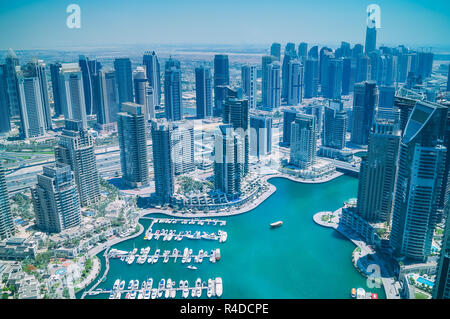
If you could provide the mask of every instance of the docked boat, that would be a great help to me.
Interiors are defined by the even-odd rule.
[[[212,297],[212,279],[208,279],[207,297],[210,298]]]
[[[372,299],[378,299],[378,297],[376,293],[372,293]]]
[[[358,288],[356,291],[356,299],[365,299],[365,295],[366,293],[364,289],[362,288]]]
[[[172,287],[172,280],[169,278],[167,281],[166,285],[165,296],[166,299],[170,297],[170,290]]]
[[[216,259],[217,261],[220,260],[221,256],[220,254],[220,250],[218,247],[215,252]]]
[[[204,251],[202,249],[199,251],[198,257],[198,261],[200,264],[203,260],[203,255]]]
[[[147,279],[146,289],[149,290],[153,289],[152,288],[153,283],[153,279],[152,278],[148,278],[150,279]]]
[[[119,289],[122,290],[124,289],[125,285],[125,280],[122,280],[119,285]]]
[[[176,296],[175,281],[172,281],[172,283],[170,291],[170,296],[171,298],[175,298]]]
[[[278,221],[270,224],[270,228],[275,228],[280,227],[283,223],[283,221]]]
[[[115,293],[113,290],[110,294],[109,299],[115,299]]]
[[[151,299],[156,299],[158,293],[156,288],[153,288],[151,291]]]
[[[189,291],[188,282],[186,279],[183,283],[183,287],[182,294],[183,298],[188,298],[189,294]]]
[[[137,253],[138,249],[136,248],[134,248],[132,252],[133,256],[134,255]]]
[[[221,296],[223,292],[223,288],[222,279],[221,277],[217,277],[215,281],[215,291],[217,296],[220,297],[221,297]]]
[[[139,288],[139,280],[135,280],[134,283],[133,288],[134,290],[138,290]]]
[[[151,295],[151,291],[152,290],[149,289],[145,290],[144,295],[144,299],[150,299]]]
[[[137,292],[136,291],[132,291],[129,296],[129,299],[136,299]]]
[[[116,281],[115,281],[113,286],[113,290],[117,290],[119,287],[120,283],[120,279],[116,279]]]
[[[128,285],[128,290],[134,289],[133,288],[134,284],[134,280],[130,280],[129,284]]]
[[[140,290],[142,291],[139,291],[137,299],[144,299],[144,291]]]
[[[356,290],[357,289],[353,288],[351,290],[351,296],[352,298],[356,298]]]
[[[202,292],[201,279],[199,278],[198,277],[195,283],[195,293],[196,297],[201,297]]]
[[[159,281],[158,290],[158,296],[159,298],[162,297],[163,291],[165,287],[166,281],[165,283],[165,279],[161,279],[160,283]]]

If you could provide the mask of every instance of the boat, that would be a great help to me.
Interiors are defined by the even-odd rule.
[[[279,227],[283,224],[283,221],[278,221],[270,224],[270,228],[274,228]]]
[[[141,288],[141,290],[145,290],[146,288],[147,282],[146,281],[142,281]]]
[[[210,298],[212,297],[212,279],[208,279],[207,297]]]
[[[152,288],[153,283],[153,279],[152,278],[148,278],[150,279],[147,279],[147,283],[146,288],[147,290],[151,290]]]
[[[119,285],[119,289],[122,290],[124,289],[125,285],[125,280],[122,280]]]
[[[129,284],[128,285],[128,290],[131,290],[133,288],[134,284],[134,280],[130,280]]]
[[[172,287],[172,280],[169,278],[167,281],[166,285],[165,296],[166,299],[170,297],[170,290]]]
[[[137,253],[138,249],[136,248],[134,248],[132,252],[133,255]]]
[[[159,298],[162,297],[163,291],[165,287],[165,279],[161,279],[160,283],[159,281],[158,290],[158,296]]]
[[[220,250],[218,247],[215,252],[216,259],[217,261],[220,260],[221,256],[220,255]]]
[[[365,290],[362,288],[358,288],[356,291],[356,299],[365,299]]]
[[[378,297],[376,293],[372,293],[372,299],[378,299]]]
[[[151,299],[155,299],[156,298],[158,293],[157,294],[157,289],[155,288],[154,287],[151,291]]]
[[[356,298],[356,290],[357,289],[353,288],[351,290],[351,296],[352,298]]]
[[[182,296],[184,298],[188,298],[189,294],[189,291],[188,282],[186,279],[183,283],[183,287]]]
[[[202,279],[198,278],[197,279],[195,282],[195,293],[196,297],[201,297],[202,292],[202,288],[201,284],[202,286],[201,280]]]
[[[217,277],[215,281],[215,291],[217,296],[220,297],[221,297],[221,296],[223,292],[223,288],[222,279],[221,277]]]
[[[139,292],[137,299],[144,299],[144,291],[142,290],[140,291]]]
[[[198,261],[200,264],[203,260],[203,252],[205,252],[201,249],[199,252],[198,257]]]
[[[170,291],[170,296],[171,298],[175,298],[176,296],[175,281],[172,281],[172,283]]]
[[[213,250],[211,250],[209,258],[209,260],[211,263],[215,263],[216,261],[215,251]]]
[[[114,290],[118,289],[120,284],[120,279],[116,279],[115,283],[114,281],[113,290]]]
[[[139,280],[135,280],[134,283],[133,288],[134,290],[138,290],[139,288]]]
[[[144,295],[144,299],[150,299],[151,294],[151,290],[147,289],[146,291],[145,289]]]
[[[188,265],[187,268],[190,269],[195,270],[198,268],[196,266],[192,265]]]
[[[115,299],[121,299],[121,293],[120,292],[116,292],[114,298]]]
[[[137,295],[136,291],[132,291],[129,296],[129,299],[136,299],[136,293]]]

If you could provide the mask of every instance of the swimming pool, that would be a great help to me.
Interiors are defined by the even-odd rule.
[[[417,279],[417,283],[418,282],[422,284],[428,285],[428,286],[432,287],[434,286],[434,282],[433,282],[422,277],[418,277]]]

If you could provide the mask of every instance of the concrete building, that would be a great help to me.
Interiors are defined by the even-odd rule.
[[[12,218],[12,214],[10,206],[10,201],[7,186],[6,187],[5,172],[2,164],[0,160],[0,239],[4,239],[13,236],[15,232],[15,230]]]
[[[256,66],[252,65],[244,65],[241,69],[241,87],[243,94],[249,101],[249,105],[250,109],[256,109],[257,103],[257,71]]]
[[[270,154],[272,149],[272,118],[269,116],[252,114],[250,117],[250,154],[259,158],[260,156]]]
[[[203,119],[211,117],[213,114],[212,80],[211,73],[210,69],[202,66],[195,69],[196,96],[196,101],[197,119]]]
[[[372,81],[366,81],[366,82],[355,84],[354,89],[352,120],[352,129],[351,142],[360,145],[366,145],[368,141],[368,137],[370,132],[371,127],[372,127],[378,101],[378,95],[376,83]]]
[[[303,114],[299,113],[294,121],[291,125],[291,140],[290,163],[302,169],[307,169],[316,162],[317,144],[316,119],[313,115]]]

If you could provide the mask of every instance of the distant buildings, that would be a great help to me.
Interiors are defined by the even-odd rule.
[[[134,188],[148,185],[149,180],[148,173],[148,161],[147,148],[146,127],[144,111],[144,106],[133,103],[127,102],[122,104],[121,110],[118,114],[117,122],[120,151],[120,157],[122,173],[122,179],[125,184]]]
[[[262,67],[261,71],[262,83],[261,94],[262,92],[262,103],[263,107],[267,107],[270,104],[269,99],[269,91],[268,87],[269,83],[269,70],[268,65],[277,60],[276,59],[276,58],[272,56],[263,56],[262,59]],[[280,88],[281,83],[278,87]]]
[[[393,212],[392,227],[390,242],[396,253],[411,260],[425,261],[431,253],[432,240],[439,209],[439,198],[447,185],[443,185],[445,161],[447,149],[443,144],[448,108],[441,105],[422,101],[417,101],[412,111],[404,131],[400,144],[399,165],[395,191]]]
[[[322,84],[322,91],[323,97],[331,99],[341,99],[342,84],[343,64],[342,59],[331,58],[327,60],[325,73],[323,73],[324,77]]]
[[[303,77],[304,75],[303,66],[298,59],[294,59],[289,61],[288,68],[288,81],[287,103],[289,105],[298,105],[302,101],[303,91],[303,84],[304,80]]]
[[[347,115],[342,107],[342,103],[338,103],[332,104],[331,102],[329,106],[325,106],[324,110],[324,114],[323,133],[322,145],[330,148],[342,150],[345,146],[346,140],[347,119]]]
[[[182,81],[181,76],[180,61],[170,58],[166,63],[165,68],[164,86],[165,108],[165,116],[167,120],[172,121],[177,121],[181,120],[183,115],[182,100]]]
[[[133,90],[132,69],[131,62],[129,58],[116,58],[114,61],[114,67],[116,74],[116,81],[118,89],[119,105],[125,102],[134,102],[133,95]]]
[[[157,55],[154,50],[153,52],[145,52],[143,58],[143,65],[145,65],[146,75],[149,84],[152,88],[153,93],[154,97],[154,105],[157,106],[161,105],[161,85],[160,66]]]
[[[173,122],[173,126],[169,127],[171,131],[170,133],[172,158],[174,167],[174,174],[177,175],[187,173],[195,170],[194,153],[194,124],[190,121],[180,121],[178,122]]]
[[[5,74],[7,93],[8,100],[9,106],[9,113],[11,117],[17,117],[20,113],[20,101],[17,80],[17,69],[20,65],[19,60],[13,50],[10,49],[7,54],[5,58]]]
[[[367,145],[369,133],[372,126],[378,100],[378,95],[376,83],[372,81],[366,81],[366,82],[355,84],[354,88],[353,107],[352,118],[353,116],[351,142],[360,145]]]
[[[151,130],[153,154],[153,160],[155,184],[155,188],[156,198],[163,203],[170,203],[174,192],[174,162],[172,145],[173,123],[163,120],[153,120],[151,126]]]
[[[216,189],[226,194],[229,199],[235,199],[239,197],[241,193],[241,187],[244,174],[243,168],[245,160],[244,140],[241,135],[236,133],[232,126],[228,124],[229,125],[221,125],[216,133],[214,148],[214,184]]]
[[[0,239],[8,238],[14,235],[15,230],[12,218],[12,214],[10,206],[10,201],[5,178],[5,172],[2,164],[0,160]]]
[[[296,117],[298,112],[294,109],[287,109],[283,111],[283,144],[287,146],[289,146],[291,141],[291,125],[293,121],[294,121]]]
[[[271,45],[270,54],[270,55],[274,57],[279,61],[281,60],[281,44],[279,43],[274,43]]]
[[[99,177],[96,164],[96,159],[94,151],[94,140],[88,130],[83,128],[81,121],[70,120],[66,120],[65,127],[62,132],[58,145],[55,148],[55,158],[57,163],[63,163],[69,165],[74,173],[75,180],[80,199],[80,206],[87,206],[97,202],[100,198],[100,192]]]
[[[245,96],[249,101],[249,105],[250,109],[256,109],[257,101],[257,71],[256,66],[250,65],[244,65],[241,69],[241,87],[244,98]]]
[[[216,109],[221,110],[221,104],[222,100],[220,98],[221,95],[218,91],[221,86],[227,86],[230,84],[229,75],[229,66],[228,55],[218,54],[214,56],[214,105]],[[220,116],[218,111],[215,112]]]
[[[302,169],[306,169],[313,165],[316,161],[317,145],[316,119],[313,115],[303,114],[299,113],[291,125],[291,140],[290,163]]]
[[[65,164],[58,163],[51,165],[47,165],[43,167],[43,174],[37,174],[37,184],[32,191],[33,203],[36,219],[36,227],[40,230],[49,233],[58,233],[66,229],[80,225],[81,221],[81,214],[79,201],[79,197],[72,172],[70,166]]]
[[[376,28],[375,26],[371,27],[372,26],[367,26],[366,30],[365,49],[365,53],[368,54],[375,50],[376,50],[376,35],[377,33]]]
[[[0,64],[0,112],[3,116],[0,117],[0,133],[6,133],[11,130],[10,115],[8,95],[7,89],[6,68],[6,64]]]
[[[357,206],[359,215],[365,220],[369,222],[381,222],[389,224],[391,218],[394,188],[398,162],[397,164],[400,139],[400,131],[394,122],[385,120],[380,120],[375,122],[373,129],[369,137],[368,150],[367,154],[362,157],[359,179],[358,198]]]
[[[89,115],[96,114],[97,111],[95,107],[97,103],[94,100],[95,96],[93,87],[94,85],[94,76],[99,72],[101,68],[101,64],[95,60],[91,60],[83,55],[79,55],[79,66],[81,70],[82,74],[83,88],[85,100],[86,108],[86,113]]]
[[[304,98],[312,98],[317,96],[318,95],[319,73],[319,69],[318,59],[308,58],[305,63],[304,76]]]
[[[270,154],[272,149],[272,119],[270,116],[260,115],[256,115],[252,114],[250,117],[250,154],[259,158],[260,156]]]
[[[212,85],[212,81],[211,72],[209,68],[201,66],[195,69],[195,74],[196,96],[196,113],[198,119],[203,119],[211,117],[213,114],[213,108]]]
[[[275,61],[267,65],[265,70],[266,74],[266,82],[264,87],[266,91],[265,96],[266,100],[263,100],[263,108],[268,110],[272,110],[280,108],[281,103],[281,70],[279,62]]]
[[[119,110],[118,93],[116,83],[115,71],[111,70],[101,70],[93,77],[93,91],[98,98],[97,117],[97,122],[101,130],[116,130],[117,126],[117,114]]]

